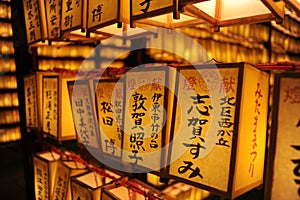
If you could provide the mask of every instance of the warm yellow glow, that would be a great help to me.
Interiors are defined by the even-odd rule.
[[[59,119],[59,127],[60,127],[58,140],[59,139],[64,140],[76,139],[76,134],[74,124],[70,102],[69,94],[67,86],[67,81],[72,81],[76,79],[76,77],[68,77],[62,76],[60,80],[60,99],[59,104],[60,102]]]
[[[224,0],[222,1],[221,2],[221,13],[220,20],[228,20],[232,19],[245,17],[262,14],[271,13],[264,5],[261,1],[249,0],[242,0],[236,1],[228,0]],[[195,4],[196,7],[210,15],[212,17],[216,17],[216,1],[218,0],[209,0],[211,1],[207,1]]]
[[[254,68],[246,67],[244,70],[243,91],[241,101],[241,105],[244,105],[240,108],[239,131],[236,164],[235,172],[234,191],[238,193],[242,189],[254,183],[262,183],[262,179],[264,171],[265,147],[266,142],[268,107],[268,101],[269,79],[267,74]],[[263,96],[258,98],[258,93]],[[257,108],[256,100],[259,105]]]
[[[183,68],[179,71],[182,76],[178,81],[177,101],[174,127],[173,144],[170,150],[172,162],[169,169],[169,175],[175,176],[184,180],[188,183],[197,184],[200,188],[204,185],[225,192],[227,197],[234,198],[243,193],[261,184],[263,179],[264,160],[266,137],[266,129],[268,109],[268,75],[245,63],[238,63],[240,64],[219,65],[217,70],[211,69],[205,65],[200,65],[197,69],[191,68]],[[190,99],[196,94],[203,95],[207,95],[207,100],[203,100],[209,114],[201,119],[205,119],[209,122],[209,126],[201,125],[201,136],[205,142],[201,143],[196,139],[192,140],[184,133],[187,133],[193,136],[193,130],[189,131],[190,128],[187,120],[197,116],[198,113],[193,114],[193,100]],[[184,147],[184,144],[197,145],[201,145],[205,148],[196,154],[190,149]],[[180,171],[191,161],[192,170],[190,172],[184,171]],[[186,86],[185,80],[192,80],[193,88],[191,89]],[[230,103],[218,102],[223,99],[234,100]],[[193,174],[198,167],[199,174]],[[207,108],[212,105],[213,111]],[[240,74],[241,70],[244,71],[242,77]],[[224,114],[225,108],[229,110]],[[243,97],[239,100],[239,94]],[[234,172],[229,169],[235,168]],[[234,142],[237,136],[237,143]],[[242,83],[242,88],[238,87]],[[231,150],[235,147],[236,151]],[[226,125],[223,123],[230,123]]]
[[[299,98],[298,94],[300,82],[300,73],[295,73],[290,78],[287,74],[280,77],[278,73],[275,77],[275,81],[274,88],[279,90],[274,95],[273,107],[278,109],[277,113],[274,112],[273,115],[276,116],[272,122],[271,142],[272,149],[274,154],[269,154],[270,156],[267,168],[268,170],[268,175],[269,179],[267,187],[269,195],[269,199],[295,199],[299,198],[299,185],[294,181],[298,179],[298,170],[299,164],[298,160],[300,156],[298,147],[300,143],[299,130],[300,128],[298,124],[300,123],[299,114]]]
[[[236,24],[244,24],[275,20],[279,22],[283,19],[284,15],[284,1],[275,2],[268,0],[242,0],[238,1],[228,0],[211,0],[207,1],[191,4],[193,5],[186,5],[185,7],[186,13],[190,13],[206,20],[210,23],[217,26],[226,26]]]

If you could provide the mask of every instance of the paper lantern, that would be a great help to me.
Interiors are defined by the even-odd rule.
[[[77,162],[71,161],[60,161],[58,164],[57,169],[56,178],[55,178],[53,194],[53,199],[61,200],[65,200],[72,199],[71,188],[71,183],[70,178],[74,176],[82,174],[86,172],[87,172],[86,166],[82,164]]]
[[[39,1],[37,0],[32,0],[34,1],[29,0],[25,0],[23,1],[24,15],[26,16],[24,16],[26,24],[26,32],[28,45],[33,43],[38,42],[44,39],[44,35],[43,31],[45,31],[45,28],[42,28],[42,26],[46,27],[46,24],[42,24],[41,21],[41,19],[39,11]]]
[[[130,200],[135,199],[135,200],[156,199],[163,199],[170,200],[166,195],[164,196],[160,191],[155,189],[139,180],[135,179],[128,181],[126,180],[122,182],[123,184],[122,185],[118,184],[109,184],[105,186],[104,187],[102,191],[102,199],[105,200]],[[152,198],[147,197],[149,194]]]
[[[111,159],[115,159],[117,161],[121,161],[122,152],[123,124],[124,97],[124,82],[118,79],[112,78],[113,79],[108,79],[94,80],[94,93],[96,96],[96,103],[97,115],[100,137],[102,156],[107,156]]]
[[[102,1],[90,0],[91,1],[83,0],[71,3],[67,0],[62,0],[62,22],[63,38],[67,38],[73,40],[102,40],[107,38],[113,36],[124,38],[130,38],[147,32],[148,31],[140,28],[129,28],[129,0],[116,0],[110,1],[100,0]]]
[[[173,95],[172,90],[167,90],[173,87],[174,83],[170,77],[174,77],[175,70],[169,67],[140,67],[128,71],[125,76],[125,97],[124,128],[123,151],[122,159],[124,163],[129,163],[133,169],[134,173],[140,170],[149,172],[149,170],[159,172],[161,168],[165,165],[166,151],[164,147],[165,143],[168,139],[171,124],[167,117],[171,116],[172,108],[172,99],[170,99]]]
[[[267,74],[245,63],[230,63],[228,64],[206,65],[179,67],[178,71],[176,85],[176,94],[175,113],[173,113],[173,128],[171,131],[171,140],[169,152],[169,157],[167,173],[169,178],[170,177],[212,192],[228,198],[234,198],[243,193],[263,183],[264,159],[265,153],[266,133],[268,109],[268,98],[269,78]]]
[[[25,98],[26,118],[26,127],[32,129],[36,128],[37,129],[39,125],[38,124],[38,114],[37,107],[38,109],[37,97],[37,84],[36,75],[32,74],[24,77],[24,86]]]
[[[33,157],[34,169],[34,177],[35,195],[35,199],[38,200],[42,199],[43,200],[48,200],[52,199],[52,195],[54,190],[54,184],[57,171],[57,167],[59,162],[60,157],[61,156],[53,152],[42,152],[44,153],[39,153]]]
[[[300,140],[299,136],[300,130],[300,115],[299,111],[300,105],[300,72],[286,72],[275,74],[274,89],[272,111],[272,121],[270,141],[270,146],[268,151],[267,180],[265,188],[265,199],[298,199],[300,195],[300,173],[299,169],[300,165]]]
[[[242,0],[238,1],[228,0],[211,0],[207,1],[191,0],[179,0],[179,4],[182,8],[184,13],[192,15],[205,20],[211,24],[216,27],[225,26],[229,26],[233,25],[242,24],[256,23],[274,20],[278,23],[281,23],[284,17],[284,1],[260,0]]]
[[[176,199],[180,200],[187,199],[191,199],[191,196],[192,186],[188,185],[184,183],[175,183],[173,184],[162,191],[165,195],[166,194],[175,200]]]
[[[134,0],[130,0],[130,18],[132,26],[141,26],[139,27],[148,26],[168,28],[175,28],[203,23],[205,23],[203,19],[196,18],[190,15],[179,15],[178,6],[178,0],[168,0],[158,1],[140,0],[138,1]]]
[[[54,139],[60,143],[66,140],[72,140],[76,139],[76,135],[72,115],[67,84],[67,81],[75,80],[75,76],[61,73],[53,72],[37,72],[25,78],[25,94],[27,97],[26,104],[26,119],[28,128],[35,128],[38,124],[38,129],[44,133],[47,136]]]
[[[72,199],[91,200],[96,200],[101,199],[101,190],[105,184],[111,183],[113,180],[109,178],[105,178],[105,177],[100,175],[95,172],[89,172],[89,173],[71,178],[72,195]],[[120,178],[120,176],[116,174],[109,171],[105,170],[105,172],[117,178]]]
[[[95,107],[94,98],[93,99],[90,87],[90,82],[87,80],[77,80],[75,81],[68,81],[68,86],[71,108],[75,127],[77,135],[77,139],[79,146],[84,147],[83,146],[89,146],[89,150],[93,149],[95,152],[99,151],[100,147],[99,137],[98,133],[98,129],[96,126],[96,119],[94,107]]]

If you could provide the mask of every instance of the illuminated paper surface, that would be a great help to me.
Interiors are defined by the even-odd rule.
[[[157,1],[139,0],[131,0],[132,8],[132,15],[135,16],[150,13],[154,11],[158,11],[158,10],[167,8],[173,6],[174,0],[163,0]]]
[[[73,30],[76,28],[82,27],[83,4],[83,0],[69,1],[71,0],[62,0],[62,13],[61,20],[62,18],[61,25],[61,31],[64,31]]]
[[[171,152],[171,160],[177,160],[170,165],[170,174],[200,183],[209,185],[220,190],[227,190],[229,178],[230,157],[232,148],[233,129],[236,103],[236,96],[238,81],[238,68],[228,68],[216,70],[210,69],[195,70],[197,69],[188,69],[180,71],[181,75],[178,82],[178,94],[177,92],[178,102],[176,112],[175,133],[178,133],[173,140]],[[199,176],[189,179],[192,171],[190,170],[185,173],[179,173],[178,169],[183,169],[184,162],[193,162],[192,169],[200,169]],[[222,111],[227,112],[226,116],[221,116]],[[222,100],[225,96],[216,94],[218,93],[226,95],[226,100]],[[204,103],[198,103],[197,96]],[[207,85],[202,77],[210,77],[206,79]],[[203,110],[205,115],[202,115],[198,112]],[[221,117],[216,117],[212,118],[213,114]],[[194,145],[188,148],[187,145]],[[199,119],[203,121],[196,121]],[[176,159],[179,155],[179,159]]]
[[[61,17],[61,0],[44,0],[45,4],[46,17],[48,34],[48,39],[56,39],[60,37],[60,33]],[[42,9],[41,12],[43,12]]]
[[[102,27],[108,25],[118,22],[118,19],[120,6],[119,0],[92,0],[88,1],[88,11],[87,28],[89,29],[98,27]]]
[[[37,106],[38,108],[37,101],[37,86],[36,77],[35,75],[31,75],[24,78],[24,86],[25,98],[26,118],[26,126],[29,128],[37,128],[38,126],[38,119]]]
[[[205,65],[194,68],[188,67],[180,69],[176,90],[177,101],[175,118],[173,122],[175,126],[170,155],[169,176],[179,179],[188,183],[195,184],[201,188],[212,191],[226,197],[234,198],[239,195],[261,184],[263,179],[264,161],[265,150],[268,107],[268,75],[244,63],[233,63],[231,64],[218,64],[218,69],[211,65]]]
[[[122,148],[123,128],[123,113],[124,105],[123,107],[124,95],[124,85],[123,81],[119,80],[97,80],[94,82],[95,86],[96,103],[98,118],[98,122],[100,129],[100,136],[101,140],[102,152],[114,157],[121,157],[122,151],[121,146]]]
[[[54,186],[55,179],[57,170],[58,161],[60,157],[59,155],[53,152],[43,152],[45,153],[40,153],[33,157],[34,171],[34,175],[35,195],[36,199],[40,199],[47,200],[51,199],[52,197]]]
[[[43,97],[42,107],[43,117],[43,132],[53,136],[58,139],[58,110],[59,98],[58,94],[59,86],[59,77],[57,76],[44,76],[43,79],[43,86],[42,84],[43,92],[42,91]]]
[[[85,166],[80,163],[76,163],[73,161],[60,161],[58,164],[54,187],[53,199],[62,200],[67,199],[71,199],[71,193],[70,178],[71,176],[75,176],[83,173],[87,171],[85,168]]]
[[[97,135],[98,132],[96,127],[95,114],[94,108],[89,85],[89,81],[78,80],[74,83],[73,81],[68,83],[69,94],[71,102],[72,108],[72,112],[75,126],[79,143],[93,147],[97,149],[99,148],[99,145]]]
[[[136,72],[132,71],[126,73],[126,88],[124,122],[124,130],[123,153],[122,160],[137,166],[142,166],[151,169],[156,170],[160,169],[162,156],[164,157],[162,148],[163,144],[163,139],[166,135],[165,118],[166,120],[167,98],[168,94],[165,86],[168,85],[167,79],[168,73],[168,67],[159,69],[141,70]]]
[[[38,0],[24,0],[23,3],[24,13],[25,17],[26,29],[27,40],[28,44],[30,44],[38,41],[42,39],[42,31],[41,27],[39,11]]]
[[[286,73],[286,74],[275,76],[275,80],[274,87],[275,91],[274,96],[274,116],[272,122],[272,130],[271,135],[269,160],[268,164],[266,192],[267,196],[266,199],[299,199],[300,194],[299,190],[300,186],[297,182],[300,178],[299,170],[300,162],[299,163],[300,155],[300,136],[299,138],[300,130],[300,115],[299,111],[300,105],[300,73]]]

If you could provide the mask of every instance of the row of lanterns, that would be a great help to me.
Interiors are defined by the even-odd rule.
[[[50,72],[39,72],[25,79],[26,113],[27,128],[37,128],[47,136],[61,143],[66,140],[76,139],[76,134],[80,146],[84,146],[102,162],[110,167],[117,167],[119,171],[137,171],[150,169],[161,176],[171,178],[208,190],[225,197],[234,198],[263,183],[263,178],[266,142],[269,93],[269,78],[268,74],[244,63],[217,64],[217,71],[213,70],[215,65],[186,66],[178,68],[177,80],[174,69],[167,67],[151,67],[126,72],[123,79],[118,79],[106,77],[98,78],[105,72],[101,71],[92,73],[99,79],[88,80],[84,78],[77,79],[73,76]],[[299,74],[294,74],[290,84],[279,95],[284,97],[283,102],[295,107],[300,102],[297,97]],[[297,189],[291,176],[291,180],[286,184],[293,188],[287,196],[297,195]],[[140,123],[136,124],[133,117],[139,113],[135,108],[139,102],[141,106]],[[120,78],[120,69],[111,69],[106,73]],[[286,118],[295,117],[288,122],[298,121],[297,115],[286,113]],[[140,128],[139,137],[135,131],[136,126]],[[166,108],[165,112],[154,111]],[[153,127],[166,127],[157,130]],[[175,94],[177,101],[172,101]],[[167,119],[164,126],[162,119]],[[162,149],[167,144],[167,150]],[[274,86],[278,87],[278,80]],[[168,87],[176,87],[176,90]]]
[[[147,199],[184,200],[188,199],[193,200],[198,200],[209,196],[209,192],[188,185],[181,182],[170,180],[168,184],[160,183],[159,187],[163,188],[159,190],[154,187],[159,183],[155,182],[158,177],[151,174],[147,174],[147,181],[150,185],[137,179],[130,179],[124,174],[103,168],[99,168],[87,162],[78,155],[67,151],[63,151],[52,147],[52,151],[41,152],[36,154],[33,159],[34,161],[34,177],[35,193],[36,199],[84,199],[88,200],[107,199],[116,200]]]
[[[35,1],[24,0],[23,5],[26,24],[27,40],[30,45],[40,41],[49,40],[54,42],[61,39],[78,40],[101,40],[113,35],[124,32],[120,36],[130,37],[133,35],[139,35],[148,31],[144,27],[155,27],[174,28],[192,25],[207,23],[216,28],[229,25],[254,23],[275,20],[280,23],[284,16],[284,1],[260,0],[253,1],[245,0],[237,2],[228,0],[168,0],[161,2],[143,0],[137,1],[130,0],[110,1],[92,1],[80,0],[72,1],[66,0],[49,2],[34,0]],[[133,29],[135,31],[123,32]],[[87,39],[86,36],[91,37]]]

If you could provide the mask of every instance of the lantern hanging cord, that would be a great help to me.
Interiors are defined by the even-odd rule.
[[[139,185],[131,181],[120,178],[117,178],[109,174],[108,174],[102,169],[98,167],[92,165],[87,162],[78,155],[74,153],[68,153],[64,152],[56,147],[52,145],[48,144],[52,152],[53,152],[61,156],[61,158],[66,158],[67,160],[71,160],[75,162],[76,163],[77,162],[83,164],[87,169],[100,175],[106,178],[112,179],[115,183],[115,184],[126,187],[127,189],[142,195],[149,199],[149,200],[153,200],[162,199],[157,196],[154,195],[153,192],[147,192],[140,188]]]

